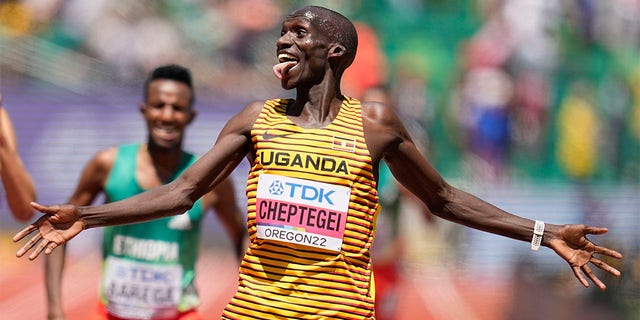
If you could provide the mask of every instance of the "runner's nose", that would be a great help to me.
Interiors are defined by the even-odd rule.
[[[165,104],[161,110],[161,119],[164,121],[171,121],[173,118],[174,113],[173,106],[168,104]]]

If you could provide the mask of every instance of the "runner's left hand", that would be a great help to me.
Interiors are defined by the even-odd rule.
[[[594,256],[594,254],[602,254],[617,259],[622,259],[622,254],[614,250],[601,246],[595,244],[586,238],[586,235],[591,234],[598,235],[606,233],[609,229],[605,228],[588,226],[575,224],[561,226],[550,241],[548,246],[556,252],[561,257],[568,262],[575,276],[583,286],[589,287],[589,283],[586,278],[588,278],[597,286],[602,290],[606,290],[606,285],[594,274],[589,265],[590,263],[616,277],[620,277],[621,272]]]

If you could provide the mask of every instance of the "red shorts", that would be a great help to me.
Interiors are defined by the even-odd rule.
[[[91,320],[128,320],[121,318],[108,314],[106,307],[102,303],[98,302],[97,307],[93,313],[88,319]],[[205,320],[195,309],[190,310],[179,313],[177,317],[171,320]]]

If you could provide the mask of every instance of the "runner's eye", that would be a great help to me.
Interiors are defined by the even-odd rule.
[[[300,38],[304,37],[307,33],[307,31],[305,29],[301,28],[297,28],[295,31],[296,36],[299,38]]]
[[[188,107],[181,106],[177,105],[173,105],[173,110],[176,112],[186,113],[188,111]]]

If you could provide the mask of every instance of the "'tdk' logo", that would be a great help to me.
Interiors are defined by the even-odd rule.
[[[333,190],[327,190],[324,188],[290,182],[285,182],[284,184],[278,180],[274,180],[269,186],[268,190],[270,194],[278,196],[283,195],[296,199],[300,199],[308,201],[313,201],[319,203],[326,203],[330,205],[334,205],[334,201],[332,201],[331,196],[335,191]],[[285,192],[285,187],[289,190],[287,195]]]

